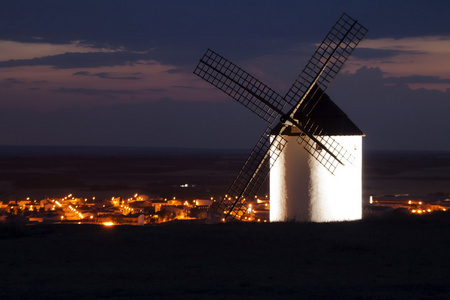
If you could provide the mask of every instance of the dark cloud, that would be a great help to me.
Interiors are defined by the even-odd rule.
[[[15,85],[20,84],[24,84],[25,82],[19,79],[15,78],[7,78],[2,81],[6,84],[13,84]]]
[[[94,76],[105,79],[111,79],[128,80],[138,80],[142,79],[142,76],[115,76],[111,73],[106,72],[102,72],[100,73],[92,74],[92,76]]]
[[[146,89],[143,91],[156,92],[163,92],[168,90],[161,88],[149,88],[151,89]]]
[[[90,76],[91,74],[90,72],[84,71],[78,71],[80,72],[76,72],[71,75],[80,76]]]
[[[48,81],[46,80],[36,80],[38,81],[33,81],[30,83],[35,84],[41,84],[48,83]]]
[[[383,76],[383,72],[378,68],[361,68],[354,74],[340,74],[329,88],[328,93],[331,97],[363,131],[366,135],[364,142],[366,148],[372,150],[442,150],[446,151],[450,150],[450,140],[446,137],[450,136],[450,128],[448,124],[448,113],[450,109],[450,89],[446,92],[422,89],[413,90],[403,83],[389,84]]]
[[[6,78],[1,81],[0,82],[0,87],[6,88],[10,88],[10,87],[23,85],[30,84],[30,83],[33,85],[41,85],[47,83],[47,81],[46,80],[28,81],[16,78]],[[30,90],[33,88],[29,88]]]
[[[120,51],[116,52],[99,52],[77,53],[68,53],[37,58],[29,59],[21,59],[4,61],[0,61],[0,68],[16,67],[23,66],[33,66],[46,65],[51,66],[57,69],[86,68],[94,68],[104,66],[108,66],[127,65],[135,63],[139,60],[151,59],[153,57],[149,54],[137,53],[133,52]],[[78,72],[73,75],[85,75],[82,73]]]
[[[139,80],[143,78],[141,72],[136,72],[131,74],[133,75],[129,76],[115,76],[114,73],[108,72],[92,73],[85,71],[79,71],[81,72],[77,72],[73,73],[73,75],[78,76],[91,76],[98,77],[104,79],[108,79],[127,80]]]
[[[24,81],[17,78],[6,78],[1,81],[0,82],[0,87],[6,88],[10,88],[14,86],[26,84],[25,83]]]
[[[171,88],[183,89],[187,89],[192,90],[197,89],[191,86],[179,85],[172,85]]]
[[[413,76],[395,77],[389,77],[385,78],[386,83],[401,84],[409,84],[420,83],[424,84],[424,83],[428,84],[433,83],[450,83],[450,79],[443,79],[437,76],[429,76],[415,75],[411,75]]]
[[[166,72],[170,74],[174,74],[183,72],[183,70],[181,69],[170,69],[166,71]]]
[[[59,89],[54,89],[50,90],[53,92],[62,93],[76,94],[91,95],[110,95],[129,94],[136,94],[137,92],[133,90],[123,90],[101,89],[97,89],[77,88],[57,88]]]
[[[392,50],[383,49],[357,48],[355,52],[352,55],[353,57],[361,59],[375,59],[392,58],[400,55],[407,54],[421,54],[421,52],[415,51]]]

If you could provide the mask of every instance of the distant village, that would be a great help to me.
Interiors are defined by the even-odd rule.
[[[365,217],[382,217],[395,214],[404,214],[424,215],[436,212],[450,212],[450,195],[442,193],[437,193],[432,195],[422,195],[418,196],[406,194],[391,195],[377,196],[379,197],[370,196],[369,204],[364,206],[364,210],[363,213]]]
[[[110,199],[82,198],[70,194],[61,198],[49,198],[40,200],[29,197],[22,200],[12,200],[0,202],[0,222],[4,223],[13,222],[30,223],[48,223],[101,224],[106,226],[119,225],[138,225],[155,224],[177,220],[206,219],[211,206],[217,201],[213,198],[189,200],[160,198],[150,198],[146,195],[138,194],[126,199],[119,197],[114,197]],[[268,222],[269,218],[269,201],[266,197],[262,199],[256,198],[249,204],[245,221]]]
[[[210,218],[209,211],[216,201],[214,198],[189,200],[160,198],[151,198],[147,195],[137,194],[130,198],[114,197],[110,199],[82,198],[70,194],[61,198],[34,199],[30,197],[22,200],[6,200],[0,201],[0,223],[18,222],[29,224],[46,223],[63,224],[100,224],[105,226],[122,225],[140,225],[155,224],[177,220],[190,220]],[[424,215],[439,211],[450,211],[450,200],[449,195],[414,196],[404,194],[375,197],[371,196],[368,204],[363,206],[363,217],[381,217],[396,214],[407,214]],[[258,222],[269,222],[270,202],[268,196],[257,197],[248,204],[248,209],[243,221]]]

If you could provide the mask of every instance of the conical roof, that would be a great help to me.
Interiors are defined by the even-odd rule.
[[[326,135],[345,135],[343,136],[351,135],[364,136],[364,134],[349,118],[331,99],[327,94],[323,93],[321,89],[316,85],[310,92],[305,100],[304,103],[318,103],[313,107],[307,107],[301,111],[307,111],[311,110],[309,116],[315,124],[319,124],[320,127]],[[289,127],[282,133],[285,135],[296,135],[300,134],[300,130],[295,127]],[[301,113],[298,111],[294,116],[295,119],[301,120],[302,118]],[[281,123],[274,128],[273,133],[280,131],[282,127]]]

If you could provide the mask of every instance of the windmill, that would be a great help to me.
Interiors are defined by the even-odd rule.
[[[360,139],[362,133],[331,100],[324,92],[367,31],[361,24],[344,13],[328,33],[288,92],[283,97],[239,67],[208,48],[195,69],[194,73],[230,96],[249,109],[269,124],[268,125],[226,194],[216,205],[216,211],[223,215],[224,220],[241,220],[247,211],[247,203],[256,196],[272,167],[278,172],[271,171],[271,205],[270,212],[272,221],[284,221],[290,219],[302,221],[327,221],[358,218],[358,214],[347,217],[316,218],[310,214],[318,205],[318,210],[327,210],[326,205],[330,202],[328,198],[324,201],[314,196],[309,190],[311,186],[318,186],[317,195],[324,189],[329,189],[328,182],[332,181],[332,186],[345,184],[347,175],[356,179],[356,189],[359,194],[359,212],[361,208],[361,175],[360,159],[361,143],[352,141],[343,146],[338,141],[334,132],[336,127],[350,127]],[[301,186],[305,190],[305,199],[298,199],[297,189],[292,187]],[[340,168],[353,166],[354,171],[340,173]],[[307,173],[306,179],[300,179],[305,183],[297,185],[298,177],[305,177],[301,174]],[[311,170],[311,160],[320,165],[320,170],[314,165]],[[307,211],[306,217],[301,217],[302,209]],[[322,181],[323,172],[327,173],[326,178]],[[295,162],[299,156],[303,157],[300,162]],[[300,149],[304,154],[299,154],[295,148]],[[335,124],[335,116],[341,124]],[[306,151],[297,146],[298,142]],[[328,111],[332,111],[331,115],[326,116]],[[347,149],[349,145],[354,149]],[[277,161],[280,156],[282,162]],[[348,188],[355,187],[350,184]]]

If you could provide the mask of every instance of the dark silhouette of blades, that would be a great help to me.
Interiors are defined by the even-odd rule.
[[[355,158],[330,136],[326,135],[312,119],[305,117],[304,120],[305,131],[310,133],[314,138],[313,140],[309,135],[302,134],[297,138],[297,142],[309,153],[327,169],[330,173],[334,174],[336,167],[344,160],[353,163]],[[330,153],[337,155],[334,158]],[[325,152],[324,148],[330,150]]]
[[[195,74],[218,88],[248,108],[257,115],[269,123],[273,123],[276,118],[283,113],[282,111],[286,102],[280,95],[239,67],[213,51],[208,49],[201,59],[194,71]],[[305,134],[304,136],[308,138],[308,142],[317,144],[325,152],[329,153],[325,156],[331,161],[333,158],[343,165],[343,161],[338,158],[343,156],[338,153],[331,153],[324,144],[310,133],[294,120],[291,120],[293,125],[298,127]],[[322,157],[319,161],[325,165],[332,163],[334,166],[335,162],[325,161]],[[312,97],[316,95],[317,90],[315,89],[309,93]],[[317,159],[322,156],[318,155],[312,155]],[[309,149],[305,148],[309,153],[313,148]],[[316,127],[320,126],[316,123]]]
[[[320,124],[311,117],[305,115],[298,111],[297,111],[294,117],[302,127],[303,134],[299,135],[297,142],[304,147],[306,151],[310,153],[315,158],[326,168],[333,174],[338,164],[343,164],[344,160],[352,164],[353,164],[355,158],[327,133]],[[324,94],[317,85],[309,91],[312,95],[307,95],[306,100],[310,103],[314,103],[318,104]]]
[[[367,32],[366,28],[344,13],[327,35],[305,67],[303,71],[288,92],[285,97],[287,104],[291,109],[288,115],[293,118],[295,116],[308,120],[303,121],[303,126],[309,134],[305,135],[300,135],[298,141],[315,158],[333,174],[338,162],[342,164],[344,159],[353,164],[354,157],[350,154],[325,132],[321,129],[319,124],[311,121],[308,117],[322,97],[330,84],[352,52]],[[313,135],[320,143],[311,138]]]
[[[333,27],[319,46],[314,54],[304,69],[285,96],[287,103],[293,108],[290,113],[292,115],[298,110],[305,115],[309,114],[321,97],[308,97],[309,101],[305,101],[311,89],[316,85],[320,88],[314,92],[323,94],[344,64],[355,48],[367,32],[366,28],[344,13]]]
[[[217,211],[223,214],[225,219],[240,220],[246,212],[247,208],[246,204],[247,200],[252,199],[256,196],[267,176],[272,166],[284,148],[287,141],[280,135],[270,136],[272,133],[272,126],[269,126],[265,131],[259,140],[225,196],[218,204]]]
[[[286,101],[280,95],[239,67],[213,51],[208,49],[201,59],[194,71],[195,74],[218,88],[242,104],[271,125],[279,115]]]

